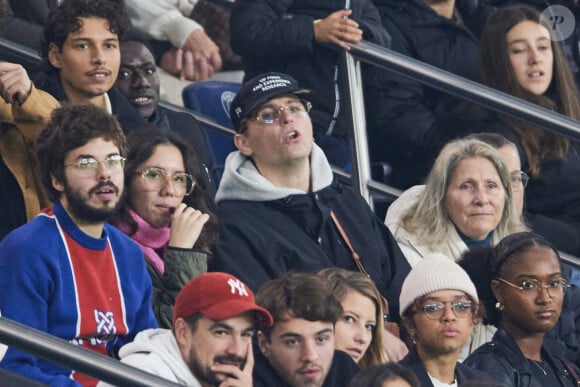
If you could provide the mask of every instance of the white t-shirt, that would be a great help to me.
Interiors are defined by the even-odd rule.
[[[456,378],[452,384],[444,383],[433,377],[428,373],[428,375],[434,387],[458,387]]]

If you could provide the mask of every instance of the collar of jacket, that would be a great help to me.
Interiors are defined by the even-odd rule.
[[[114,86],[107,92],[112,108],[112,114],[116,116],[123,130],[127,135],[131,130],[142,129],[147,123],[132,106],[122,93]],[[40,73],[33,81],[38,89],[44,90],[52,95],[60,101],[69,101],[61,82],[59,74],[54,72]]]
[[[491,343],[487,343],[488,346],[497,347],[494,351],[502,353],[501,357],[507,360],[514,370],[514,372],[517,372],[521,375],[528,374],[533,380],[533,371],[529,366],[529,362],[527,362],[525,357],[515,341],[504,329],[500,327],[494,336]],[[542,358],[551,366],[557,377],[561,380],[569,376],[569,373],[561,360],[554,356],[547,350],[545,345],[543,345],[541,351]],[[500,343],[500,347],[496,345]]]

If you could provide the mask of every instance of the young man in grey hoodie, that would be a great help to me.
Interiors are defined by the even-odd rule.
[[[338,267],[358,271],[358,267],[353,257],[353,250],[360,258],[360,264],[371,277],[384,297],[389,301],[389,308],[394,318],[398,319],[397,303],[401,285],[410,268],[390,232],[376,217],[362,197],[347,187],[334,180],[332,170],[322,150],[314,143],[312,123],[309,116],[311,91],[300,88],[294,77],[281,73],[266,73],[250,80],[243,85],[231,105],[232,123],[237,132],[233,140],[239,150],[230,154],[226,161],[225,170],[216,197],[220,222],[220,238],[210,270],[232,273],[256,290],[265,282],[287,271],[315,272],[327,267]]]

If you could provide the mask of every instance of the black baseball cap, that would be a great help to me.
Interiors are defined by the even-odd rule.
[[[237,133],[240,129],[240,122],[245,118],[258,106],[279,95],[288,93],[295,94],[311,94],[311,90],[300,88],[297,81],[289,75],[282,73],[270,72],[255,77],[244,83],[231,103],[230,112],[232,123]]]

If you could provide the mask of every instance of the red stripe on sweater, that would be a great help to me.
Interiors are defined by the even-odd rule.
[[[119,286],[119,282],[117,270],[110,244],[103,250],[94,250],[88,249],[79,244],[75,240],[65,233],[66,244],[75,284],[78,315],[77,328],[77,343],[83,347],[107,355],[106,342],[119,335],[127,334],[128,330],[125,321],[122,291]],[[95,386],[98,381],[82,374],[73,373],[73,378],[78,381],[84,386]]]

